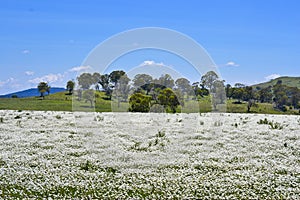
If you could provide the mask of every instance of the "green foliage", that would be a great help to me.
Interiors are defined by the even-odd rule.
[[[279,129],[279,130],[283,129],[283,126],[279,123],[278,122],[272,123],[274,122],[269,122],[270,128],[273,129]]]
[[[285,112],[287,110],[285,106],[286,105],[288,101],[288,97],[286,93],[287,87],[281,84],[281,82],[278,82],[274,87],[273,85],[273,90],[274,98],[273,98],[275,105],[276,103],[276,108],[278,108],[280,110]]]
[[[99,80],[98,82],[101,86],[105,93],[109,98],[110,99],[111,99],[112,89],[112,85],[110,83],[110,76],[107,74],[103,74],[105,75],[101,75]]]
[[[133,151],[146,152],[150,152],[156,150],[162,150],[166,146],[169,141],[166,135],[165,131],[161,130],[159,130],[157,134],[154,137],[147,141],[143,142],[139,142],[135,141],[133,145],[129,147],[128,151],[129,150]]]
[[[126,74],[124,71],[120,70],[118,70],[111,72],[109,75],[110,80],[116,87],[117,82],[121,79],[120,78]]]
[[[190,81],[188,79],[184,78],[180,78],[176,80],[175,83],[177,88],[180,92],[180,93],[184,95],[186,94],[190,94],[192,90],[192,86],[190,85]]]
[[[99,81],[101,77],[100,73],[95,72],[92,76],[93,82],[94,86],[95,84],[95,88],[98,92],[99,90]]]
[[[131,95],[129,99],[129,106],[130,104],[129,111],[132,112],[149,112],[150,108],[151,97],[140,93],[136,93],[132,95]]]
[[[177,106],[181,105],[177,97],[173,91],[173,90],[169,88],[165,88],[167,89],[162,90],[158,96],[158,99],[159,103],[167,108],[170,108],[171,112],[175,113],[176,111]]]
[[[283,127],[280,123],[276,122],[269,121],[267,118],[263,119],[263,120],[261,119],[256,123],[260,124],[264,124],[269,125],[271,129],[276,129],[280,130],[284,128]]]
[[[111,111],[112,104],[115,103],[110,101],[114,95],[113,101],[117,100],[118,106],[118,110],[128,110],[128,94],[134,89],[133,92],[142,94],[151,98],[150,107],[143,102],[136,108],[129,108],[132,112],[135,109],[144,112],[175,112],[184,112],[188,113],[197,112],[210,112],[214,110],[232,112],[249,112],[262,113],[279,114],[283,111],[289,114],[298,114],[300,105],[300,90],[295,87],[289,87],[282,84],[287,81],[279,81],[271,87],[266,88],[256,87],[250,87],[239,83],[232,87],[228,84],[224,87],[224,81],[219,79],[215,72],[209,72],[201,78],[202,83],[196,82],[191,85],[188,79],[180,78],[175,81],[176,88],[174,88],[174,81],[169,74],[162,75],[159,79],[154,80],[150,75],[144,74],[137,74],[133,80],[134,88],[131,87],[130,80],[124,71],[118,70],[107,74],[101,75],[97,73],[92,74],[88,73],[83,73],[77,78],[81,89],[74,90],[74,81],[68,81],[67,88],[70,95],[73,91],[78,100],[74,98],[72,103],[72,98],[67,96],[62,96],[62,93],[47,96],[47,99],[37,102],[32,98],[0,99],[0,109],[40,110],[64,110],[71,111],[75,107],[77,111],[94,111],[93,106],[98,111],[104,112]],[[44,99],[44,92],[50,92],[50,87],[45,83],[41,83],[40,88],[41,95]],[[96,91],[92,90],[86,90],[83,88],[91,88],[92,84],[96,86]],[[239,104],[232,104],[232,98],[237,99]],[[99,84],[104,92],[100,92]],[[226,97],[229,98],[226,106]],[[273,108],[271,103],[274,103],[275,109]],[[83,97],[86,101],[81,101]],[[90,103],[89,110],[87,104]],[[135,105],[141,102],[137,101]],[[95,96],[91,95],[95,92]]]
[[[281,81],[281,84],[284,85],[291,87],[296,87],[300,89],[300,77],[281,77],[274,79],[267,82],[254,85],[253,84],[254,89],[256,87],[263,88],[261,89],[271,87],[278,83],[278,81]]]
[[[203,86],[211,91],[213,89],[213,85],[215,81],[219,79],[219,76],[215,73],[217,72],[211,71],[208,72],[204,75],[201,77],[201,83]]]
[[[50,91],[50,86],[45,82],[40,82],[37,87],[41,95],[40,96],[44,98],[44,93],[47,92],[49,93]]]
[[[258,93],[259,99],[261,103],[267,102],[271,102],[272,100],[272,88],[270,85],[269,87],[263,88],[258,91]]]
[[[165,137],[166,134],[165,131],[158,131],[158,134],[157,132],[156,137]]]
[[[256,123],[261,124],[269,124],[269,122],[267,118],[263,119],[264,120],[261,119]]]
[[[70,79],[67,83],[66,87],[70,95],[71,94],[72,94],[73,91],[75,86],[75,82],[71,80]]]
[[[89,73],[83,73],[78,77],[77,78],[79,86],[83,89],[89,89],[94,82],[94,80],[91,74]]]

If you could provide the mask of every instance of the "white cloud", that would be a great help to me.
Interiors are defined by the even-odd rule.
[[[29,80],[28,82],[32,83],[37,84],[41,82],[45,82],[52,83],[56,82],[63,81],[64,75],[63,75],[59,73],[60,74],[50,74],[40,77],[38,77],[34,79]]]
[[[276,74],[272,74],[270,75],[265,77],[265,80],[269,81],[270,80],[275,79],[281,76],[282,75]]]
[[[147,60],[145,61],[138,66],[144,67],[142,66],[155,66],[162,67],[167,66],[165,64],[161,63],[156,63],[155,61],[149,60]]]
[[[2,87],[6,85],[15,81],[15,79],[14,78],[10,78],[4,81],[0,81],[0,87]]]
[[[32,71],[25,71],[25,74],[29,76],[35,75],[34,74],[34,72]]]
[[[230,61],[226,63],[225,66],[232,67],[237,67],[240,65],[235,63],[236,62]]]
[[[79,67],[74,67],[69,70],[71,72],[77,72],[89,70],[92,68],[89,66],[77,66]]]
[[[0,94],[4,94],[11,93],[12,91],[19,90],[23,85],[24,87],[24,84],[20,84],[17,79],[11,77],[6,80],[2,81],[0,79]]]
[[[30,51],[26,49],[22,51],[22,54],[29,54],[30,52]]]

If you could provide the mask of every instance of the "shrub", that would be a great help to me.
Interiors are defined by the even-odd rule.
[[[164,131],[158,131],[158,134],[157,132],[156,137],[164,137],[166,135]]]
[[[272,123],[274,122],[269,122],[270,128],[273,129],[279,129],[279,130],[283,129],[283,126],[279,123],[278,122]]]
[[[271,129],[276,129],[280,130],[284,128],[283,127],[280,123],[276,122],[268,121],[268,119],[266,118],[263,120],[261,119],[256,123],[260,124],[264,124],[269,125]]]
[[[267,118],[263,119],[265,120],[260,119],[257,123],[260,124],[268,124],[269,122]]]
[[[104,119],[104,117],[102,116],[97,115],[94,119],[94,121],[103,121]]]
[[[144,95],[140,93],[136,93],[132,95],[131,94],[129,101],[130,106],[129,109],[130,112],[149,112],[150,108],[151,97]]]

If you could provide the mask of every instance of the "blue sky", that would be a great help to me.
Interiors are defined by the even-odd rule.
[[[270,78],[281,75],[300,76],[300,2],[296,0],[245,0],[200,0],[174,1],[160,0],[144,1],[132,0],[128,1],[114,0],[83,1],[73,0],[52,1],[28,0],[0,0],[0,94],[36,87],[39,81],[48,81],[51,86],[64,86],[69,79],[75,78],[76,72],[83,68],[82,63],[91,50],[100,43],[115,34],[131,29],[145,27],[161,27],[175,30],[187,35],[195,40],[204,47],[218,66],[223,79],[232,84],[239,82],[250,84],[264,81]],[[173,66],[179,68],[185,63],[171,56],[164,56],[148,52],[147,56],[140,56],[137,52],[136,59],[132,56],[123,59],[125,65],[131,65],[135,67],[145,61],[156,64],[162,63],[167,66]],[[113,64],[122,65],[121,60]]]

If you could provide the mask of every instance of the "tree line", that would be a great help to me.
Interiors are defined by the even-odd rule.
[[[115,70],[108,74],[92,73],[83,73],[77,77],[78,86],[76,92],[79,100],[84,99],[90,102],[92,107],[94,100],[94,90],[105,92],[107,100],[112,100],[112,97],[117,100],[119,106],[121,102],[129,102],[129,111],[136,112],[146,112],[160,110],[164,110],[168,112],[176,112],[177,106],[184,106],[185,101],[194,100],[198,100],[205,96],[211,96],[211,102],[214,110],[218,110],[218,105],[226,103],[226,99],[233,99],[235,104],[247,103],[247,111],[250,112],[252,107],[257,105],[257,103],[272,103],[275,108],[282,111],[286,111],[286,105],[299,110],[300,90],[296,87],[290,87],[282,84],[282,81],[278,81],[275,85],[264,88],[248,86],[237,82],[233,87],[229,84],[225,85],[225,81],[220,79],[216,72],[210,71],[203,75],[199,81],[191,83],[187,78],[179,78],[175,80],[168,74],[164,74],[158,78],[154,78],[148,74],[138,74],[131,80],[123,70]],[[50,87],[43,82],[37,86],[43,98],[45,92],[49,92]],[[66,87],[71,95],[75,89],[75,82],[70,80],[67,83]]]

